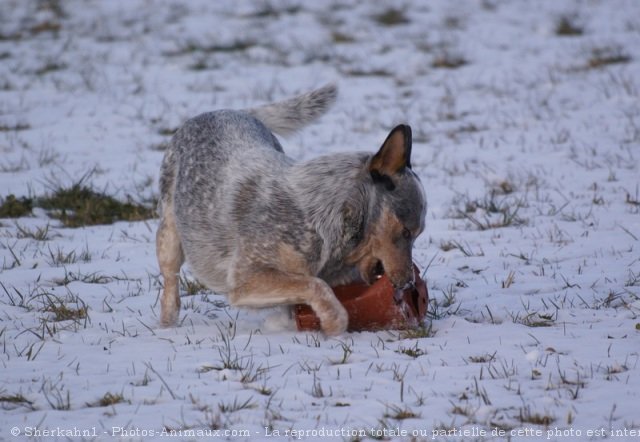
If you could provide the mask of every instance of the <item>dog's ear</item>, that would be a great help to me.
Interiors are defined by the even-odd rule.
[[[370,173],[374,179],[382,177],[389,177],[407,168],[411,168],[410,160],[412,144],[412,135],[410,126],[400,124],[392,130],[379,150],[372,158],[369,168]]]

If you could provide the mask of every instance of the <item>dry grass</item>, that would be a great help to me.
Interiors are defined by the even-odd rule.
[[[410,22],[409,18],[407,16],[405,11],[403,10],[392,8],[390,8],[382,12],[373,16],[374,21],[381,25],[389,27],[390,26],[394,26],[406,24]]]
[[[452,69],[456,69],[461,67],[467,64],[468,62],[462,55],[446,50],[444,50],[437,54],[434,58],[431,64],[432,68]]]
[[[0,218],[16,218],[26,216],[32,213],[31,212],[33,207],[33,198],[22,197],[18,198],[14,194],[10,194],[3,199],[0,205]]]
[[[95,190],[80,181],[68,187],[61,187],[54,190],[52,194],[38,199],[37,205],[49,211],[50,216],[61,220],[64,226],[69,227],[103,224],[109,224],[119,221],[138,221],[152,218],[155,214],[153,209],[145,205],[135,203],[130,198],[127,202],[122,202],[104,193]]]
[[[592,49],[587,65],[588,68],[595,68],[593,69],[602,68],[610,65],[630,63],[632,57],[625,51],[623,47],[616,45],[609,46],[597,47]]]
[[[474,227],[478,230],[487,230],[522,225],[526,223],[526,220],[519,216],[519,210],[526,205],[524,200],[511,197],[497,198],[502,193],[494,189],[490,189],[484,197],[479,199],[472,199],[467,196],[462,196],[453,209],[452,217],[461,219],[465,219]]]
[[[580,36],[584,34],[584,28],[580,25],[576,16],[567,15],[563,15],[557,20],[555,28],[555,34],[559,36],[567,37],[571,37]]]

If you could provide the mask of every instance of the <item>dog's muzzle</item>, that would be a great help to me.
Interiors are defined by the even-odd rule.
[[[415,276],[412,268],[411,271],[406,277],[402,278],[398,281],[392,279],[391,281],[393,286],[396,291],[402,291],[415,288]]]

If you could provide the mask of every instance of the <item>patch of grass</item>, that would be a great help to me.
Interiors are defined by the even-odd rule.
[[[26,238],[33,239],[37,241],[47,241],[55,237],[59,237],[59,234],[50,232],[49,227],[50,229],[49,223],[43,227],[39,227],[34,230],[28,228],[20,225],[16,223],[16,227],[18,231],[16,237],[20,239],[24,239]]]
[[[616,375],[627,372],[630,368],[625,364],[621,364],[615,363],[615,364],[608,366],[606,366],[606,375],[605,379],[608,380],[613,380],[618,379]]]
[[[406,24],[410,22],[404,10],[397,9],[393,8],[390,8],[378,14],[377,14],[372,17],[374,21],[381,25],[386,26],[394,26]]]
[[[460,30],[464,29],[464,19],[461,17],[453,15],[447,15],[443,20],[443,25],[446,29],[453,30]]]
[[[576,16],[562,15],[557,21],[555,27],[555,34],[558,36],[580,36],[584,34],[584,30],[582,26],[578,22]]]
[[[73,282],[80,282],[88,284],[105,284],[111,282],[114,278],[96,272],[85,274],[79,273],[67,272],[65,268],[65,274],[63,278],[58,278],[53,280],[53,282],[61,286],[65,286]]]
[[[630,193],[627,190],[626,194],[625,203],[631,206],[638,207],[640,207],[640,200],[638,197],[638,192],[636,188],[636,196],[632,197]]]
[[[217,325],[220,339],[222,343],[218,350],[220,360],[218,365],[205,365],[198,370],[203,373],[210,371],[233,370],[238,372],[240,376],[240,381],[244,384],[252,383],[264,376],[268,369],[254,363],[253,356],[250,355],[246,356],[240,355],[232,342],[235,337],[236,330],[234,325],[225,330],[221,325]]]
[[[629,276],[627,280],[624,285],[625,287],[629,287],[640,286],[640,272],[636,273],[635,273],[631,270],[629,270]]]
[[[257,44],[253,41],[236,41],[232,43],[227,45],[217,45],[206,47],[204,48],[204,52],[210,53],[217,52],[230,53],[237,52],[241,52],[253,47]]]
[[[9,194],[2,202],[0,205],[0,218],[16,218],[26,216],[31,214],[33,206],[33,199],[24,197],[16,198],[14,194]]]
[[[555,323],[555,315],[551,313],[528,312],[522,316],[520,313],[512,314],[512,318],[514,323],[518,323],[526,326],[534,328],[539,327],[552,327]]]
[[[173,136],[178,129],[177,127],[163,127],[159,129],[158,130],[158,134],[164,136]]]
[[[543,426],[547,427],[553,423],[557,419],[549,414],[541,414],[536,412],[532,412],[529,406],[525,406],[520,408],[517,418],[522,424],[531,424]]]
[[[196,61],[188,66],[189,70],[198,71],[203,71],[209,69],[210,69],[205,59],[201,59]]]
[[[277,18],[283,15],[293,15],[298,13],[303,9],[298,5],[293,5],[289,6],[279,9],[271,4],[267,4],[260,9],[253,13],[249,15],[249,17],[260,18]]]
[[[61,154],[53,149],[49,148],[50,149],[45,149],[41,150],[38,154],[38,158],[37,160],[38,166],[43,167],[51,165],[57,162],[61,158]]]
[[[450,139],[456,140],[460,135],[467,134],[475,133],[487,129],[480,127],[472,123],[468,123],[470,124],[465,124],[453,130],[447,131],[446,134]]]
[[[197,369],[197,372],[200,373],[207,373],[211,371],[219,371],[222,369],[221,368],[217,366],[205,365]]]
[[[509,288],[514,282],[515,280],[515,273],[514,271],[510,271],[508,274],[506,279],[502,281],[501,285],[503,289]]]
[[[35,74],[40,76],[43,75],[53,72],[64,70],[67,68],[67,64],[61,63],[55,61],[51,61],[46,63],[35,71]]]
[[[516,190],[516,185],[511,182],[512,181],[506,180],[502,180],[494,184],[491,189],[497,194],[504,195],[508,195],[512,193]]]
[[[270,396],[273,394],[273,390],[268,386],[266,385],[266,381],[264,381],[261,385],[257,386],[253,386],[252,388],[260,394],[264,396]]]
[[[459,415],[464,416],[471,418],[474,414],[476,410],[475,410],[468,404],[463,405],[465,406],[459,405],[457,405],[452,402],[451,403],[453,406],[452,410],[451,408],[451,413],[455,415]]]
[[[16,33],[0,33],[0,42],[7,41],[17,41],[22,39],[22,34],[18,32],[14,32]]]
[[[36,35],[42,33],[48,32],[56,34],[60,31],[62,27],[59,23],[51,21],[44,21],[31,27],[30,31],[32,35]]]
[[[71,405],[70,394],[69,390],[64,391],[64,387],[59,387],[50,380],[44,380],[41,390],[42,393],[52,409],[57,410],[62,410],[66,411],[71,409]]]
[[[519,209],[524,206],[524,201],[506,197],[498,201],[497,196],[499,192],[495,189],[491,189],[484,198],[472,200],[467,197],[462,198],[463,209],[458,208],[454,209],[453,217],[466,219],[479,230],[485,230],[525,224],[525,220],[518,216]]]
[[[446,242],[441,242],[440,247],[440,249],[446,252],[456,249],[455,241],[448,241]]]
[[[232,53],[244,51],[252,47],[256,46],[256,42],[249,40],[246,41],[238,40],[228,44],[216,45],[204,45],[192,42],[183,47],[176,50],[165,53],[168,56],[176,56],[199,53],[205,54],[220,53]]]
[[[83,306],[78,308],[71,308],[64,304],[61,303],[57,304],[51,304],[46,310],[46,311],[54,314],[53,321],[58,322],[69,320],[74,320],[83,319],[87,317],[87,307]]]
[[[427,326],[421,326],[407,329],[401,331],[399,335],[399,339],[416,339],[427,338],[435,336],[435,332],[434,331],[431,323]]]
[[[69,321],[67,320],[77,321],[88,318],[88,308],[79,298],[75,297],[75,307],[69,306],[60,298],[52,294],[46,293],[43,298],[44,306],[43,311],[54,315],[51,318],[52,321],[56,322]]]
[[[0,301],[4,304],[25,309],[26,311],[30,311],[34,308],[31,303],[34,300],[33,293],[24,293],[16,288],[12,286],[10,291],[0,280],[0,285],[7,299],[7,300],[2,299]]]
[[[629,63],[631,61],[631,57],[621,46],[616,45],[612,46],[609,46],[593,48],[590,55],[587,66],[589,68],[601,68],[609,65]]]
[[[219,402],[218,407],[220,412],[228,414],[242,410],[256,408],[258,405],[249,398],[243,402],[239,402],[237,397],[230,403]]]
[[[456,304],[455,289],[452,283],[446,290],[442,289],[443,299],[438,299],[434,296],[429,298],[429,306],[427,312],[427,317],[433,320],[439,320],[449,316],[457,315],[461,308],[461,304]]]
[[[336,365],[347,364],[350,356],[353,352],[353,346],[354,344],[352,339],[350,343],[343,341],[338,341],[341,349],[342,353],[339,359],[333,360],[332,363]]]
[[[153,144],[150,146],[149,146],[151,150],[156,151],[163,152],[167,150],[170,144],[167,142],[159,142],[161,143]]]
[[[311,391],[311,395],[315,398],[321,398],[325,397],[325,393],[319,379],[317,377],[316,371],[313,371],[313,383]]]
[[[20,393],[14,394],[6,394],[2,393],[4,394],[0,394],[0,407],[5,410],[11,410],[20,407],[25,407],[31,410],[34,410],[33,402],[27,399]]]
[[[66,252],[58,246],[54,251],[49,246],[48,251],[49,253],[47,261],[50,266],[62,266],[79,262],[90,262],[92,258],[89,250],[85,249],[78,255],[75,250],[71,250],[70,252]]]
[[[468,358],[469,362],[474,363],[486,363],[491,362],[496,359],[495,358],[497,352],[492,353],[494,354],[487,354],[475,356],[471,356]]]
[[[127,402],[122,394],[115,394],[108,392],[95,403],[87,404],[87,406],[92,407],[106,407],[115,405],[120,403]]]
[[[386,411],[383,417],[398,420],[402,420],[406,419],[421,418],[420,414],[413,411],[407,407],[402,407],[394,405],[390,405]]]
[[[435,57],[431,64],[433,68],[455,69],[465,65],[468,63],[465,58],[458,54],[453,54],[449,52],[443,52]]]
[[[473,251],[470,245],[466,242],[463,244],[455,240],[449,240],[441,243],[440,248],[445,252],[458,249],[464,255],[468,257],[480,257],[485,256],[484,252],[480,246],[479,251]]]
[[[111,224],[118,221],[138,221],[152,218],[155,214],[154,209],[138,203],[133,202],[130,198],[125,202],[120,201],[102,192],[97,191],[83,183],[84,178],[68,187],[59,187],[51,194],[37,199],[36,205],[50,211],[49,216],[58,219],[67,227],[74,227],[103,224]]]
[[[204,291],[210,291],[207,287],[194,279],[189,279],[183,275],[179,275],[179,284],[181,291],[187,295],[191,296],[195,295]]]
[[[334,43],[339,44],[344,44],[353,43],[357,40],[352,36],[347,34],[339,31],[335,31],[333,32],[332,33],[332,39]]]
[[[406,347],[400,346],[396,352],[397,353],[404,354],[413,358],[417,358],[426,354],[426,352],[418,347],[418,343],[417,341],[413,347]]]
[[[19,123],[11,125],[4,124],[0,124],[0,132],[14,132],[27,130],[31,128],[32,127],[28,124],[22,123]]]
[[[345,70],[343,73],[350,76],[357,77],[364,77],[368,76],[377,77],[388,77],[392,76],[392,73],[386,70],[382,69],[373,69],[369,70],[355,69]]]

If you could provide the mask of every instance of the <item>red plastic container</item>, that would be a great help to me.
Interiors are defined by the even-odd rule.
[[[404,329],[419,326],[426,314],[428,302],[428,291],[417,267],[414,263],[415,287],[401,291],[396,291],[392,286],[388,278],[384,275],[369,287],[363,283],[357,283],[333,287],[334,293],[347,311],[349,318],[348,331],[370,331],[390,329]],[[309,331],[320,330],[320,321],[310,307],[305,304],[294,305],[294,312],[298,331]]]

